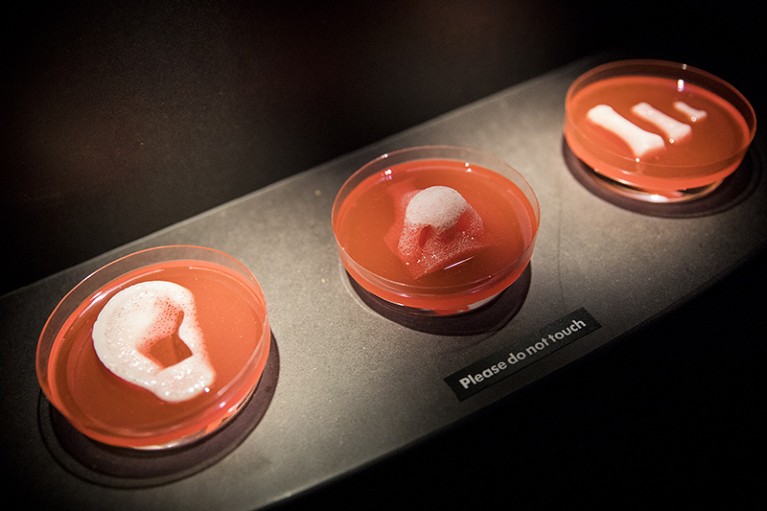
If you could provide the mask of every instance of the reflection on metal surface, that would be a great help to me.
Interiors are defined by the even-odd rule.
[[[390,303],[366,291],[347,274],[345,274],[352,289],[365,304],[385,318],[412,329],[432,334],[458,336],[488,333],[499,330],[511,320],[521,308],[529,289],[531,278],[531,263],[527,267],[516,281],[504,291],[487,303],[470,312],[452,316],[429,316],[410,308]]]
[[[726,210],[745,200],[755,189],[761,177],[763,162],[753,144],[737,170],[707,194],[694,200],[666,201],[654,201],[636,195],[644,192],[626,187],[618,191],[619,185],[598,175],[573,153],[563,138],[562,143],[563,158],[569,171],[576,180],[593,194],[624,209],[651,216],[678,218],[705,216]]]

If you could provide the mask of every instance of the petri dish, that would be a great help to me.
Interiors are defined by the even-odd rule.
[[[690,201],[710,194],[739,167],[755,135],[756,119],[753,107],[739,91],[722,79],[705,71],[685,64],[662,60],[633,59],[610,62],[596,67],[579,76],[570,86],[566,94],[564,137],[573,154],[592,170],[594,179],[615,193],[643,201],[660,203]]]
[[[90,274],[65,295],[51,313],[39,337],[36,355],[36,372],[41,389],[50,403],[81,433],[103,444],[132,449],[165,449],[189,444],[218,430],[240,411],[257,387],[269,355],[271,336],[264,294],[255,276],[241,262],[219,250],[193,245],[170,245],[146,249],[121,257]]]
[[[348,178],[337,193],[332,210],[332,226],[341,262],[349,276],[365,291],[409,313],[436,316],[449,316],[472,311],[490,302],[518,279],[531,260],[540,219],[539,205],[533,189],[520,173],[496,156],[467,148],[452,146],[422,146],[403,149],[381,155],[361,167]]]

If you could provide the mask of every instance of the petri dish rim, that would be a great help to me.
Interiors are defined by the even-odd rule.
[[[748,129],[748,133],[741,145],[728,156],[696,165],[700,167],[724,167],[731,164],[733,160],[739,161],[754,139],[757,126],[756,114],[752,105],[740,91],[727,81],[703,69],[683,63],[659,59],[624,59],[598,65],[578,76],[568,88],[565,98],[566,134],[569,129],[582,140],[590,142],[588,135],[584,133],[572,119],[573,99],[584,87],[605,79],[623,76],[645,76],[667,78],[686,81],[713,93],[729,103],[742,115]],[[601,147],[600,151],[610,155],[616,162],[620,162],[627,168],[633,168],[637,163],[634,159]],[[641,162],[642,166],[647,169],[664,168],[688,168],[688,165],[670,164],[655,164],[651,162]],[[624,184],[633,184],[629,179]]]
[[[399,295],[406,302],[415,297],[422,299],[433,298],[437,299],[444,298],[447,291],[450,296],[460,294],[472,295],[492,287],[497,286],[511,275],[522,272],[530,260],[540,226],[540,205],[536,194],[526,178],[512,166],[493,154],[466,147],[450,145],[422,145],[403,148],[381,154],[366,163],[349,176],[337,193],[332,207],[331,220],[335,241],[344,266],[351,265],[362,277],[383,288],[392,295]],[[489,277],[466,282],[458,286],[420,286],[384,277],[370,270],[349,254],[343,245],[338,233],[339,212],[344,201],[354,189],[358,185],[370,177],[382,172],[387,168],[401,163],[437,159],[478,165],[490,172],[508,180],[520,190],[529,203],[523,207],[530,212],[532,235],[520,258],[512,262],[508,267],[514,268],[520,260],[527,260],[515,271],[499,271]],[[407,303],[402,303],[380,296],[389,302],[408,307]],[[493,298],[489,296],[483,299]]]
[[[47,400],[75,427],[87,436],[98,435],[101,442],[136,449],[159,449],[184,445],[214,432],[230,418],[237,414],[242,404],[248,400],[257,386],[270,348],[271,338],[267,306],[263,291],[256,277],[244,263],[220,250],[199,245],[176,244],[158,246],[142,249],[122,256],[101,266],[82,279],[62,297],[47,318],[39,336],[35,354],[37,379],[41,389]],[[70,410],[59,406],[48,379],[51,349],[60,331],[74,321],[73,313],[87,300],[91,300],[99,291],[126,274],[160,263],[179,261],[198,261],[217,264],[237,273],[265,311],[261,325],[261,337],[247,360],[236,374],[217,390],[212,398],[213,403],[222,398],[230,399],[243,394],[242,398],[220,407],[230,414],[205,412],[215,406],[208,398],[204,404],[176,416],[173,422],[162,426],[162,430],[140,435],[130,435],[114,430],[107,430],[89,423],[83,432],[81,421],[73,418]],[[185,429],[184,422],[200,414],[222,417],[222,421],[210,430],[206,429],[197,434],[157,445],[127,446],[119,442],[105,442],[103,438],[118,438],[139,442],[145,438],[172,438],[177,430]],[[256,383],[245,392],[233,392],[236,386],[252,378]]]

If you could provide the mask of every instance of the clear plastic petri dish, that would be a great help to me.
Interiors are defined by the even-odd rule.
[[[740,165],[755,135],[756,119],[754,109],[743,95],[727,82],[703,70],[684,64],[661,60],[635,59],[615,61],[595,67],[577,78],[568,89],[565,101],[564,137],[573,154],[593,171],[595,180],[616,193],[636,199],[656,203],[689,201],[710,194]]]
[[[356,171],[343,185],[336,196],[332,211],[332,225],[341,261],[349,276],[366,292],[415,314],[442,316],[460,314],[474,310],[491,301],[517,280],[531,260],[540,218],[539,205],[533,189],[519,172],[497,157],[467,148],[448,146],[424,146],[403,149],[379,156]]]
[[[255,391],[269,356],[271,337],[264,294],[257,280],[244,264],[225,253],[206,247],[183,245],[169,245],[142,250],[113,261],[92,273],[66,294],[51,313],[41,333],[36,351],[36,369],[39,383],[48,401],[81,433],[103,444],[132,449],[162,449],[185,445],[213,433],[238,413]]]

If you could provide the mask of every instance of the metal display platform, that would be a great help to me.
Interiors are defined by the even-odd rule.
[[[564,96],[571,81],[605,57],[592,57],[568,65],[228,203],[0,298],[0,341],[2,345],[2,434],[7,466],[22,480],[35,481],[35,499],[59,508],[90,509],[108,501],[112,509],[255,509],[284,500],[401,450],[540,379],[682,304],[755,254],[767,240],[767,181],[764,177],[765,143],[758,134],[740,169],[712,195],[702,201],[662,208],[614,199],[591,185],[584,170],[563,143]],[[141,248],[173,243],[200,244],[224,251],[243,261],[259,279],[267,299],[274,349],[266,374],[247,410],[220,433],[185,450],[147,455],[100,447],[72,432],[42,397],[35,376],[34,351],[41,328],[59,299],[79,280],[104,263]],[[467,146],[499,156],[526,176],[540,200],[541,225],[530,269],[519,283],[481,313],[439,321],[397,316],[360,293],[348,279],[339,261],[330,224],[331,205],[340,186],[360,165],[387,151],[429,143]]]

